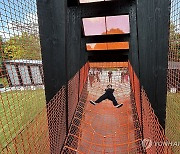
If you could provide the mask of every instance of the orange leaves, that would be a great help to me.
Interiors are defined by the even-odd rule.
[[[86,46],[88,51],[95,50],[114,50],[125,49],[129,49],[129,42],[112,42],[110,43],[87,43]],[[125,33],[121,30],[117,28],[118,29],[110,29],[109,31],[101,33],[103,34],[101,35],[111,34],[109,35],[116,34],[123,34]]]

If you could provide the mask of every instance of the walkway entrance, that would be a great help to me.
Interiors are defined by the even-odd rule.
[[[100,82],[98,82],[95,76],[91,88],[90,80],[88,80],[88,96],[86,102],[82,103],[85,105],[81,121],[77,123],[77,116],[74,117],[68,137],[63,151],[64,153],[72,151],[80,153],[92,154],[93,153],[130,153],[142,153],[141,139],[140,129],[138,126],[138,119],[135,118],[133,111],[133,107],[130,84],[129,79],[129,75],[124,75],[122,74],[128,71],[124,68],[120,69],[113,68],[115,69],[103,69],[101,73],[99,71]],[[91,100],[95,100],[104,93],[104,90],[108,84],[112,84],[112,85],[115,90],[114,94],[119,104],[121,103],[125,104],[119,108],[114,107],[111,101],[106,100],[94,106],[88,102]],[[108,79],[108,71],[112,71],[112,83]],[[89,73],[91,72],[96,74],[97,70],[95,69],[90,69]],[[77,126],[79,131],[76,130]],[[71,139],[73,135],[73,140]]]

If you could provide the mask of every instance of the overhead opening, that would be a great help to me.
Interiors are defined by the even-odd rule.
[[[83,20],[84,34],[86,36],[101,35],[118,34],[125,34],[130,33],[129,19],[129,15],[122,15],[118,16],[111,16],[101,17],[85,18],[81,19]]]
[[[88,3],[97,2],[108,1],[112,1],[110,0],[80,0],[80,3]]]
[[[90,68],[128,68],[128,62],[90,62],[89,65]]]
[[[125,49],[129,49],[129,42],[111,42],[109,43],[87,43],[86,46],[87,51],[98,50],[114,50]]]

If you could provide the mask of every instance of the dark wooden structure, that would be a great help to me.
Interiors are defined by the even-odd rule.
[[[167,70],[168,40],[170,4],[170,0],[117,0],[98,2],[94,3],[80,4],[78,0],[55,0],[51,1],[45,0],[37,0],[38,11],[43,62],[45,81],[46,98],[48,103],[63,85],[67,85],[68,81],[76,74],[87,61],[100,62],[105,61],[111,61],[116,62],[129,60],[140,82],[141,86],[145,90],[157,116],[162,126],[165,127],[166,92],[166,80]],[[82,18],[108,16],[112,16],[115,15],[129,15],[130,19],[130,34],[125,35],[97,36],[89,36],[87,37],[83,35],[83,31]],[[123,41],[125,40],[130,42],[130,49],[121,52],[113,51],[107,51],[95,52],[86,52],[86,43],[95,42],[108,42]]]
[[[38,60],[29,60],[22,59],[18,60],[8,60],[3,62],[3,64],[5,69],[6,75],[7,80],[8,78],[8,82],[10,87],[19,86],[31,86],[42,85],[44,84],[43,79],[42,61]]]

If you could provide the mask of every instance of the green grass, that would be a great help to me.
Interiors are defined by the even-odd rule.
[[[25,129],[27,125],[32,124],[32,120],[45,108],[45,97],[44,90],[40,89],[38,90],[32,90],[16,91],[3,93],[1,94],[0,113],[0,140],[0,150],[1,152],[1,148],[5,147],[8,143],[12,143],[11,142],[14,137],[17,137],[20,132]]]
[[[0,78],[0,84],[3,84],[5,88],[6,87],[9,87],[9,85],[7,80],[4,76],[4,78]]]
[[[166,116],[166,131],[165,129],[166,135],[170,141],[177,142],[179,141],[180,143],[180,93],[174,93],[176,94],[168,93],[167,99]],[[177,153],[178,154],[178,150],[180,147],[176,146],[177,147],[172,147],[173,150],[175,154]]]

